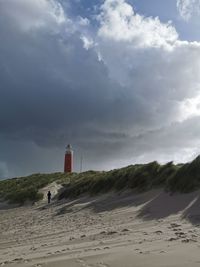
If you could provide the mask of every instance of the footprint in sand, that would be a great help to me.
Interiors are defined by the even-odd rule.
[[[176,223],[172,223],[170,224],[171,228],[174,228],[181,227],[181,225]]]
[[[129,232],[130,230],[126,228],[121,231],[122,232]]]
[[[175,241],[179,239],[176,237],[172,237],[166,240],[168,241],[172,242],[170,241]]]
[[[55,251],[54,254],[60,254],[62,252],[58,250],[59,251]]]
[[[154,233],[158,234],[159,235],[163,234],[163,232],[159,230],[154,232]]]
[[[22,258],[16,258],[11,261],[13,262],[18,262],[16,263],[20,262],[23,262],[25,260]]]
[[[167,252],[165,251],[160,251],[160,254],[165,253]]]
[[[117,231],[111,231],[107,232],[107,235],[113,235],[117,233]]]

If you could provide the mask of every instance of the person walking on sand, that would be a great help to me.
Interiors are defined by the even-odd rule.
[[[50,203],[51,199],[51,192],[49,190],[47,194],[48,199],[48,203]]]

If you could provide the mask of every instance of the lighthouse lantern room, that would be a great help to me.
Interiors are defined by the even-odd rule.
[[[69,145],[67,145],[65,155],[64,170],[65,173],[71,173],[73,169],[73,152],[72,147],[69,143]]]

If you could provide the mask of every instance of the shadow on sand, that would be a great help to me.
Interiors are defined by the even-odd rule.
[[[76,213],[80,211],[85,209],[89,209],[96,213],[106,212],[114,210],[119,208],[130,207],[139,207],[137,217],[144,220],[156,220],[163,219],[171,215],[175,215],[179,213],[181,218],[187,220],[195,225],[200,224],[200,191],[184,194],[176,193],[172,195],[159,189],[160,190],[153,190],[139,194],[132,191],[128,191],[119,193],[111,193],[94,197],[84,196],[74,200],[64,200],[52,203],[50,205],[58,207],[56,214],[58,216],[69,213]],[[49,208],[49,204],[39,208],[42,209]]]
[[[90,209],[94,211],[92,212],[99,213],[109,211],[119,208],[135,206],[136,207],[148,202],[152,200],[155,196],[155,194],[158,194],[158,190],[151,191],[140,194],[133,193],[131,190],[131,192],[111,193],[107,194],[96,197],[90,197],[86,196],[70,202],[68,203],[58,211],[57,215],[60,215],[66,213],[73,212],[77,212],[84,209]]]
[[[176,213],[182,212],[181,217],[182,219],[186,219],[192,223],[197,222],[200,218],[200,206],[199,191],[198,191],[186,194],[182,194],[178,193],[172,195],[168,193],[164,192],[160,192],[160,194],[142,207],[138,213],[138,217],[143,219],[146,220],[156,220],[168,217],[168,216],[178,214]],[[194,212],[196,212],[196,216],[194,218]]]
[[[3,201],[1,203],[1,199],[0,202],[0,210],[7,210],[17,208],[21,206],[18,204],[11,204],[7,202]]]
[[[200,193],[199,191],[196,197],[186,210],[183,212],[182,217],[182,218],[187,220],[191,222],[192,224],[198,226],[196,225],[200,226]]]

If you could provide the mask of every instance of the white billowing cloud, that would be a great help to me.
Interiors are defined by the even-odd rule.
[[[198,15],[200,14],[200,0],[177,0],[177,7],[181,17],[185,20],[187,21],[191,19],[193,16]]]
[[[9,18],[10,20],[15,22],[21,29],[25,31],[29,31],[33,29],[37,29],[46,27],[51,28],[55,30],[59,27],[65,22],[66,22],[66,18],[65,13],[61,5],[58,1],[52,0],[36,0],[32,1],[22,0],[0,0],[0,9],[2,9],[5,17]]]
[[[163,125],[174,121],[178,121],[189,116],[196,115],[196,109],[186,115],[186,111],[183,107],[187,100],[191,98],[195,99],[200,93],[200,43],[194,42],[180,41],[174,27],[167,24],[163,24],[156,18],[146,18],[134,13],[132,7],[123,0],[106,0],[101,9],[101,14],[99,17],[101,26],[98,32],[98,48],[102,59],[109,70],[109,76],[124,87],[124,93],[138,100],[145,110],[147,110],[150,124],[154,123]]]
[[[177,39],[178,35],[175,29],[170,22],[166,24],[161,23],[158,17],[157,18],[145,17],[135,13],[132,6],[123,0],[106,0],[101,7],[101,13],[98,17],[100,21],[101,25],[98,34],[100,37],[114,39],[115,41],[130,42],[136,47],[144,48],[149,47],[167,47],[174,43]]]

